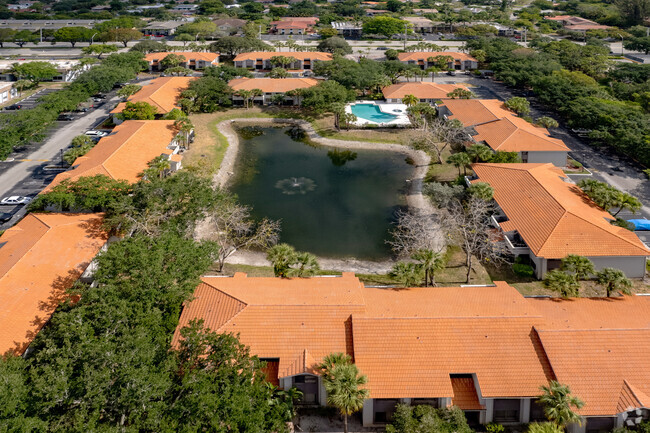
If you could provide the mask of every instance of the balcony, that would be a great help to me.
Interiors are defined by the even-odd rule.
[[[508,220],[507,216],[503,215],[492,215],[490,219],[492,224],[495,228],[500,228],[500,224],[504,222],[509,221]]]
[[[518,233],[519,232],[514,232],[504,233],[504,237],[508,250],[509,248],[510,253],[516,256],[521,255],[530,254],[530,249]]]

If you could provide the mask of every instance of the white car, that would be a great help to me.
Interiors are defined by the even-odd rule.
[[[0,199],[0,204],[7,205],[16,205],[25,204],[29,203],[32,199],[30,197],[18,196],[9,196],[11,197],[6,197],[1,200]]]
[[[85,133],[86,136],[95,137],[103,137],[109,134],[103,131],[94,130],[90,130]]]

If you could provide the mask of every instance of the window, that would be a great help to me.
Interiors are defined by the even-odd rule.
[[[493,418],[494,422],[500,423],[509,422],[519,422],[520,418],[520,399],[494,399],[494,413]]]

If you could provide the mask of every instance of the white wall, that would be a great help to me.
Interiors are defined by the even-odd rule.
[[[551,163],[558,167],[565,167],[567,163],[567,156],[568,152],[564,151],[529,151],[528,154],[528,163]]]

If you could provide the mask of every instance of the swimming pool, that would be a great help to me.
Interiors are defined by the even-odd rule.
[[[377,105],[373,104],[353,104],[350,108],[352,113],[359,118],[367,120],[372,122],[379,123],[387,123],[396,120],[398,116],[391,114],[382,112]]]

